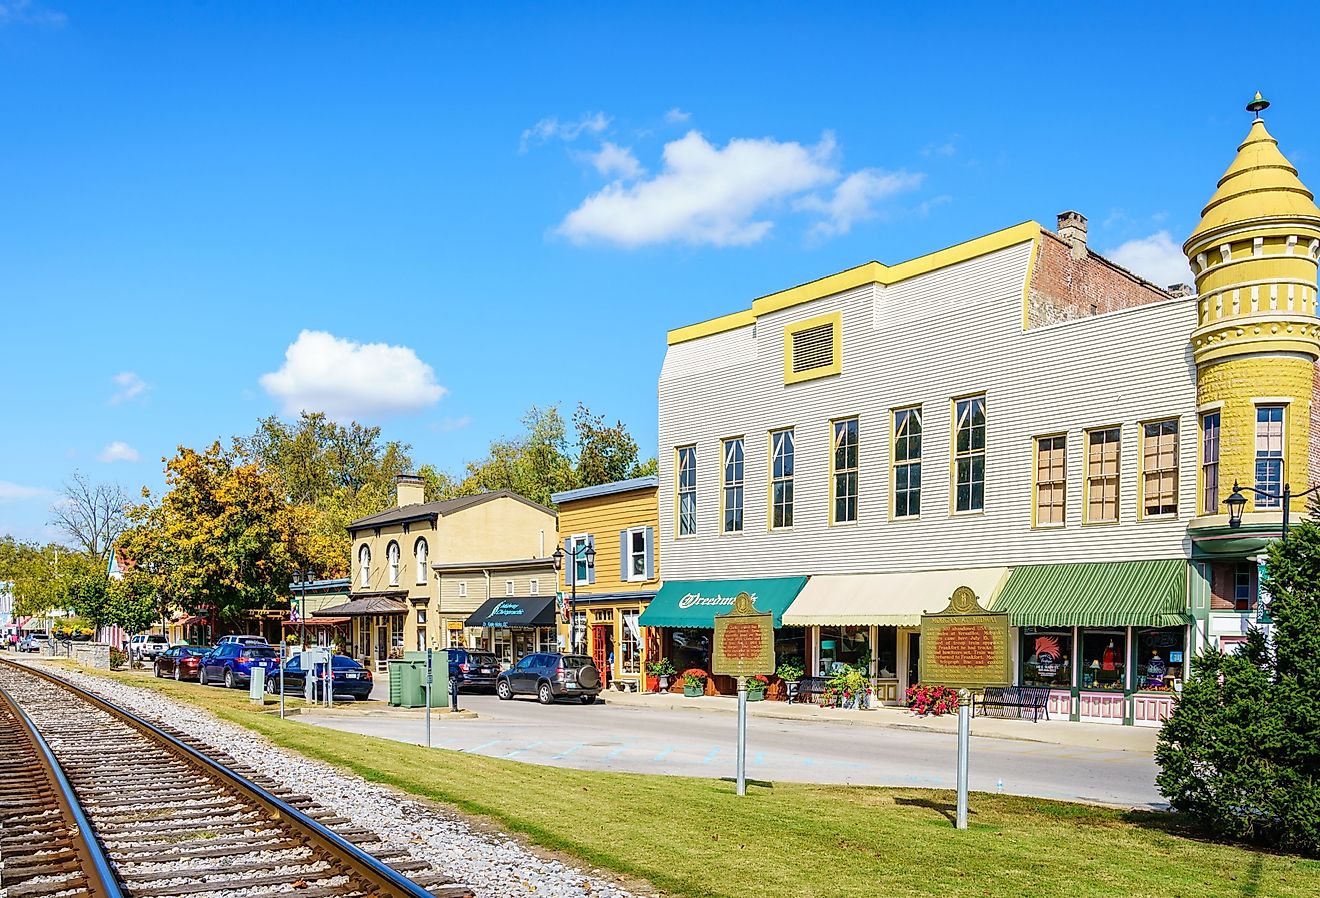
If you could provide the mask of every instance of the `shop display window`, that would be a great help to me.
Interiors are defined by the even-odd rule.
[[[1135,688],[1146,691],[1173,691],[1174,681],[1181,679],[1184,666],[1187,632],[1185,626],[1174,628],[1136,630]]]
[[[638,623],[640,612],[635,610],[625,610],[621,614],[622,625],[619,657],[617,660],[620,673],[625,674],[640,674],[640,663],[642,640],[640,627]]]
[[[822,627],[820,631],[819,654],[821,675],[828,675],[845,665],[857,667],[869,662],[871,658],[869,627],[863,626],[851,626],[847,627]]]
[[[677,629],[672,632],[672,649],[671,659],[674,666],[679,672],[693,667],[709,672],[713,629]]]
[[[878,678],[897,678],[897,629],[893,627],[880,627],[877,632],[874,673]]]
[[[1020,666],[1020,681],[1023,686],[1046,686],[1063,689],[1070,688],[1072,683],[1073,633],[1071,629],[1046,629],[1024,628],[1021,635]]]
[[[1095,689],[1121,691],[1125,689],[1126,643],[1126,633],[1122,630],[1085,629],[1081,631],[1082,662],[1080,686],[1085,689]]]

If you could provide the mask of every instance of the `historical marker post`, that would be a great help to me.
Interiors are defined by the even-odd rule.
[[[738,691],[738,717],[736,794],[743,797],[746,792],[746,710],[747,698],[746,677],[754,675],[772,675],[775,669],[773,626],[773,615],[769,612],[762,613],[755,610],[754,597],[743,591],[735,597],[733,610],[714,617],[714,648],[711,672],[716,675],[737,677]]]
[[[924,683],[959,687],[956,828],[967,829],[970,732],[970,689],[1009,685],[1011,678],[1009,651],[1009,614],[986,611],[970,587],[960,586],[953,593],[946,609],[936,614],[922,614],[921,625],[919,680]]]

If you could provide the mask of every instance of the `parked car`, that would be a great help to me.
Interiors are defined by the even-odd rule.
[[[333,655],[333,696],[347,695],[360,702],[369,698],[374,684],[371,672],[354,659],[343,655]],[[291,694],[305,694],[307,670],[303,665],[304,656],[298,655],[286,660],[284,667],[284,691]],[[274,693],[280,692],[280,669],[276,666],[266,672],[266,691]],[[314,686],[316,699],[324,698],[323,682],[319,677]]]
[[[268,646],[269,642],[265,637],[257,635],[228,635],[220,638],[216,645],[218,646],[230,644],[249,645]]]
[[[212,650],[210,646],[179,645],[170,648],[156,656],[153,666],[153,671],[156,677],[172,677],[177,680],[198,680],[198,672],[201,659]]]
[[[165,636],[157,634],[138,634],[131,638],[129,647],[131,657],[141,660],[153,660],[160,654],[169,649],[169,643]]]
[[[206,685],[222,681],[227,688],[240,688],[248,684],[253,674],[264,678],[266,670],[278,666],[277,653],[268,645],[245,645],[235,642],[218,645],[200,659],[198,677],[200,684]]]
[[[451,648],[444,650],[447,655],[450,681],[458,684],[460,690],[483,688],[490,689],[495,687],[500,666],[494,654],[488,651],[459,648]]]
[[[41,652],[49,641],[49,637],[46,631],[32,631],[27,634],[19,641],[18,646],[19,651],[36,653]]]
[[[496,693],[501,700],[508,700],[519,694],[535,695],[541,704],[550,705],[559,697],[577,697],[582,704],[593,704],[602,689],[602,680],[593,660],[589,656],[557,653],[535,653],[522,658],[508,670],[500,673],[496,680]]]

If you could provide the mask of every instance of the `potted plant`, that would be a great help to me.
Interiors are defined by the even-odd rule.
[[[647,663],[647,673],[658,681],[658,691],[666,691],[669,687],[669,678],[675,675],[676,671],[671,661],[667,658],[662,657],[656,660]]]
[[[703,696],[708,675],[703,669],[689,668],[682,673],[684,695],[689,697]]]
[[[768,685],[768,677],[759,674],[750,676],[746,678],[747,695],[747,701],[762,701],[765,697],[765,692]]]
[[[800,656],[788,656],[777,666],[776,675],[784,684],[783,695],[784,700],[790,700],[796,691],[794,687],[801,679],[805,673],[805,667]]]

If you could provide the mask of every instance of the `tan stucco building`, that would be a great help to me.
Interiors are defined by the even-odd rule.
[[[422,478],[411,475],[398,476],[396,506],[352,522],[347,529],[353,546],[349,602],[317,611],[316,615],[354,618],[349,630],[352,656],[377,661],[400,656],[403,651],[447,645],[432,567],[479,559],[544,558],[557,533],[555,512],[507,490],[426,503]]]

